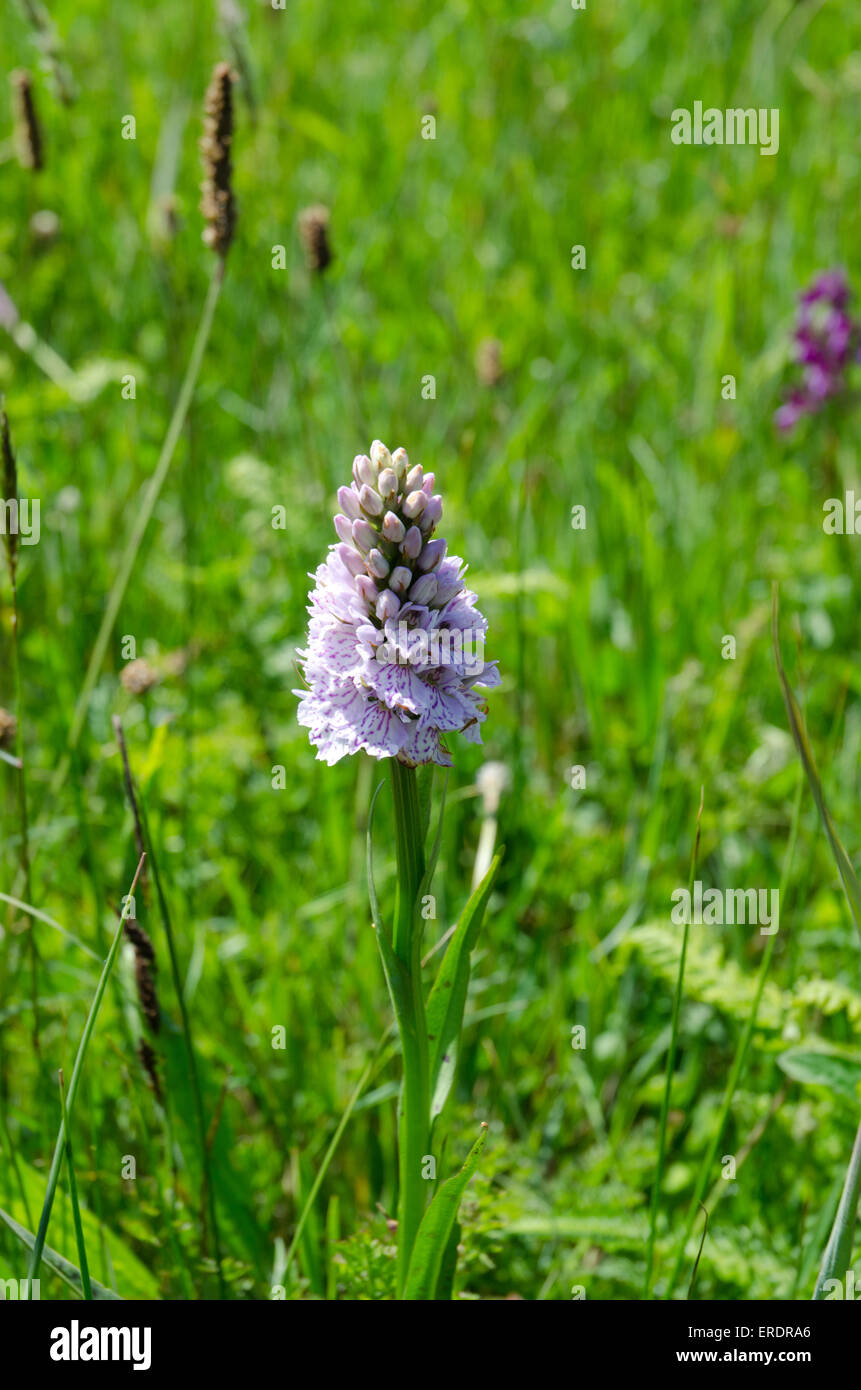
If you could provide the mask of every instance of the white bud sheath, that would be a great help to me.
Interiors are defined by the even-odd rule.
[[[403,523],[394,512],[389,511],[384,518],[381,529],[382,536],[387,540],[393,543],[398,544],[403,541],[406,531]]]
[[[445,540],[439,539],[428,542],[423,549],[417,560],[418,569],[429,573],[435,570],[444,559],[447,547]]]
[[[398,566],[393,569],[389,578],[389,588],[397,595],[401,595],[405,594],[411,583],[413,578],[411,570],[403,566]]]
[[[437,580],[433,575],[425,574],[420,577],[412,586],[409,593],[410,600],[418,604],[427,604],[435,597],[438,587]]]
[[[415,526],[411,526],[407,531],[404,539],[401,545],[401,551],[405,558],[410,559],[415,559],[420,552],[423,543],[423,539],[419,528]]]
[[[361,508],[369,515],[376,516],[382,514],[384,507],[382,500],[376,491],[371,487],[367,485],[363,485],[359,494],[359,500]]]
[[[367,566],[371,573],[378,578],[385,578],[389,573],[390,568],[389,563],[383,555],[378,549],[372,549],[367,557]]]
[[[371,461],[375,466],[379,470],[387,468],[391,465],[391,455],[385,444],[379,440],[374,440],[371,446],[370,454]]]
[[[372,487],[376,483],[377,473],[368,457],[364,455],[359,455],[354,459],[353,468],[353,473],[354,479],[358,486],[367,485]]]
[[[384,640],[384,635],[381,631],[370,624],[363,624],[357,627],[356,635],[359,640],[375,647]]]
[[[401,606],[400,600],[390,587],[382,592],[377,599],[376,608],[376,615],[383,623],[397,616]]]
[[[375,604],[378,596],[378,591],[377,586],[373,579],[364,572],[355,578],[355,587],[358,593],[364,602],[368,604]]]
[[[392,455],[391,466],[396,474],[399,481],[402,481],[409,469],[409,459],[406,450],[402,448],[397,448]]]
[[[404,501],[402,508],[403,515],[411,520],[418,517],[426,505],[428,500],[427,495],[420,491],[411,491]]]
[[[360,519],[352,523],[351,537],[360,550],[367,552],[377,545],[377,536],[375,531],[365,519]]]
[[[382,470],[379,476],[378,485],[378,490],[382,497],[390,501],[394,500],[397,496],[398,488],[398,480],[395,471],[390,467]]]
[[[343,486],[338,489],[338,501],[343,513],[352,521],[358,519],[360,515],[359,501],[355,491],[351,488]]]
[[[346,567],[353,576],[357,576],[363,572],[364,568],[364,563],[361,555],[354,549],[350,546],[342,543],[338,548],[339,555]]]

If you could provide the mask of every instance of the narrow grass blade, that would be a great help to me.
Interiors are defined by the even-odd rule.
[[[430,1047],[431,1117],[435,1118],[442,1110],[454,1079],[458,1046],[470,975],[470,959],[483,919],[486,907],[504,851],[500,847],[481,883],[468,900],[447,948],[428,998],[426,1020]]]
[[[709,1144],[701,1161],[694,1192],[688,1211],[684,1229],[678,1245],[675,1261],[665,1292],[665,1297],[669,1298],[679,1277],[684,1260],[686,1247],[711,1175],[716,1154],[728,1120],[733,1100],[743,1072],[777,938],[776,933],[768,937],[758,974],[752,1005],[737,1047],[726,1085],[720,1113]],[[800,770],[788,841],[782,869],[779,891],[779,903],[785,904],[794,858],[800,820],[804,779]]]
[[[59,1084],[62,1122],[66,1137],[66,1152],[72,1210],[84,1297],[88,1302],[93,1298],[79,1205],[71,1134],[65,1100],[63,1073],[60,1069]]]
[[[83,1031],[74,1065],[67,1098],[67,1114],[71,1118],[89,1043],[118,951],[136,887],[146,856],[141,855],[129,892],[125,899],[118,927],[105,962]],[[54,1150],[41,1217],[35,1239],[28,1277],[31,1283],[37,1277],[44,1247],[65,1146],[65,1124],[62,1120]]]
[[[41,1261],[51,1272],[55,1274],[80,1297],[84,1297],[83,1285],[80,1271],[60,1254],[47,1246],[43,1246]],[[32,1233],[18,1223],[4,1209],[0,1207],[0,1219],[17,1239],[32,1252],[35,1246],[36,1239]],[[121,1296],[94,1280],[91,1283],[90,1297],[96,1301],[124,1301]]]
[[[290,1245],[284,1260],[282,1278],[286,1276],[301,1239],[304,1228],[326,1174],[351,1116],[359,1099],[372,1076],[378,1064],[385,1045],[389,1038],[388,1030],[380,1040],[374,1053],[363,1072],[351,1096],[330,1142],[307,1196]]]
[[[435,1298],[439,1279],[463,1193],[477,1168],[487,1135],[487,1124],[483,1123],[478,1137],[460,1171],[441,1185],[425,1213],[416,1236],[404,1292],[404,1300],[431,1300]]]
[[[861,934],[861,885],[833,825],[801,712],[788,681],[782,662],[779,639],[779,604],[777,585],[773,588],[772,628],[775,659],[782,688],[791,730],[835,860],[849,908],[857,929]],[[846,1175],[840,1201],[831,1234],[823,1256],[819,1277],[813,1297],[817,1301],[824,1297],[823,1287],[827,1280],[844,1278],[850,1262],[859,1196],[861,1192],[861,1127],[859,1127]]]
[[[779,677],[783,691],[790,727],[835,860],[853,920],[861,934],[861,885],[835,829],[825,801],[821,781],[808,738],[804,720],[784,670],[779,643],[779,609],[778,592],[775,584],[773,592],[772,624],[774,653]]]
[[[64,783],[70,764],[70,754],[76,747],[85,723],[90,703],[113,629],[142,542],[169,470],[175,449],[185,423],[210,335],[224,274],[224,260],[219,258],[213,270],[188,365],[155,469],[149,480],[129,535],[106,605],[71,721],[66,754],[56,770],[51,786],[54,796]]]
[[[644,1291],[644,1299],[649,1299],[654,1263],[654,1254],[665,1157],[670,1100],[678,1040],[690,922],[686,920],[683,931],[678,973],[672,1011],[670,1044],[668,1049],[664,1090],[660,1115],[658,1152],[650,1205],[650,1220]],[[690,865],[688,893],[692,891],[699,848],[701,824],[704,801],[704,787],[701,793]]]
[[[7,903],[37,920],[49,925],[89,957],[101,963],[100,958],[91,948],[46,913],[19,899],[10,895],[0,892],[0,901]]]
[[[851,1260],[858,1203],[861,1192],[861,1125],[856,1136],[837,1211],[829,1240],[824,1252],[819,1275],[813,1296],[814,1301],[822,1301],[826,1296],[826,1284],[833,1279],[841,1283],[845,1278]]]

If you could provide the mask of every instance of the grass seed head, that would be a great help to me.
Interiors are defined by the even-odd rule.
[[[43,143],[34,101],[32,79],[26,70],[18,69],[9,76],[12,87],[16,142],[18,147],[18,157],[22,167],[35,171],[43,169]]]
[[[18,499],[17,465],[11,441],[8,418],[4,407],[0,407],[0,452],[2,452],[2,480],[3,492],[1,502],[7,502]],[[17,562],[18,536],[16,528],[8,527],[5,535],[10,571],[13,577]]]
[[[233,240],[236,222],[236,208],[232,185],[231,149],[234,125],[232,86],[234,78],[228,62],[220,62],[215,66],[204,104],[204,132],[200,144],[204,173],[200,209],[206,221],[203,237],[204,243],[224,258]]]
[[[333,258],[329,236],[329,226],[330,216],[329,209],[324,205],[315,205],[302,210],[299,215],[299,229],[308,268],[314,274],[322,274],[332,262]]]
[[[0,708],[0,747],[9,748],[13,746],[15,742],[17,731],[17,719],[12,713],[1,707]]]

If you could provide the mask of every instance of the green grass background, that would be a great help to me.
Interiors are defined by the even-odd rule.
[[[705,790],[699,877],[716,887],[777,887],[799,775],[770,648],[770,591],[780,581],[785,651],[841,835],[857,855],[861,727],[856,538],[823,535],[822,503],[858,481],[858,409],[815,418],[785,443],[771,423],[786,382],[795,294],[818,270],[841,263],[858,279],[861,17],[848,5],[596,1],[576,13],[565,0],[270,6],[245,0],[227,25],[217,6],[55,1],[51,8],[79,100],[62,107],[20,8],[2,17],[3,66],[34,69],[47,168],[34,177],[1,149],[0,278],[26,321],[91,384],[90,400],[74,403],[3,335],[0,366],[25,495],[42,499],[42,541],[20,560],[24,711],[35,903],[103,957],[136,859],[110,716],[121,714],[170,901],[209,1116],[221,1105],[212,1161],[228,1291],[234,1297],[385,1297],[392,1287],[385,1212],[393,1211],[396,1057],[387,1050],[345,1132],[291,1271],[278,1278],[308,1183],[389,1016],[363,880],[364,825],[378,769],[357,758],[325,769],[296,722],[294,651],[302,645],[308,577],[330,544],[334,491],[375,435],[436,471],[451,550],[467,558],[502,672],[480,747],[456,746],[430,940],[453,922],[467,895],[483,813],[475,776],[486,758],[505,763],[512,779],[498,816],[507,852],[475,962],[448,1169],[488,1119],[488,1156],[464,1203],[460,1292],[471,1297],[638,1297],[679,937],[669,920],[671,890],[685,883],[701,785]],[[801,1041],[843,1050],[861,1076],[859,946],[807,791],[776,952],[748,1062],[719,1154],[744,1155],[732,1186],[717,1171],[695,1297],[807,1297],[857,1123],[857,1093],[790,1080],[776,1058]],[[73,1123],[92,1276],[130,1297],[211,1297],[217,1288],[202,1216],[193,1116],[165,945],[154,903],[138,905],[158,959],[170,1138],[135,1057],[133,970],[124,957],[94,1036]],[[0,951],[0,1097],[29,1201],[29,1218],[4,1144],[0,1204],[33,1230],[59,1119],[56,1068],[70,1068],[99,970],[95,961],[38,921],[40,1052],[35,1054],[23,915],[6,909]],[[240,224],[194,406],[124,601],[71,772],[57,795],[50,792],[110,584],[178,391],[210,269],[198,211],[200,106],[214,61],[242,64],[233,152]],[[660,1294],[750,1001],[764,938],[749,930],[693,928],[659,1229],[656,1291]],[[670,110],[694,103],[780,108],[780,152],[671,145]],[[329,205],[335,262],[323,285],[308,277],[296,217],[311,202]],[[1,887],[19,893],[15,774],[0,765]],[[164,678],[138,699],[119,683],[125,634]],[[377,824],[378,889],[391,900],[395,851],[385,796]],[[505,377],[493,388],[477,380],[474,352],[487,336],[501,339]],[[8,583],[0,586],[0,702],[11,708]],[[47,1243],[76,1259],[70,1207],[58,1201]],[[0,1275],[24,1277],[23,1249],[0,1232]],[[176,236],[157,236],[154,203],[173,194]],[[47,208],[60,218],[56,237],[40,241],[29,218]],[[568,785],[573,764],[588,767],[585,791]],[[287,532],[271,528],[274,505],[289,511]],[[585,532],[569,524],[576,503],[588,507]],[[131,372],[137,399],[123,400],[118,378]],[[571,269],[572,245],[586,246],[586,269]],[[721,378],[732,373],[738,398],[721,400]],[[736,636],[736,660],[721,659],[723,635]],[[586,1025],[587,1049],[571,1049],[574,1025]],[[11,107],[2,100],[0,138],[11,135]],[[43,1297],[68,1293],[43,1271]]]

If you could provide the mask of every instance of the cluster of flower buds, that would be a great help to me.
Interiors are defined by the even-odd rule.
[[[434,490],[434,475],[411,465],[403,448],[392,453],[377,439],[368,454],[354,459],[352,484],[338,490],[340,510],[333,520],[338,540],[313,578],[307,651],[299,653],[307,688],[294,692],[300,697],[299,722],[307,728],[319,758],[331,763],[362,750],[377,758],[396,757],[411,766],[430,762],[451,765],[444,736],[460,732],[471,742],[480,742],[480,727],[486,716],[484,692],[500,683],[496,663],[484,661],[485,620],[476,606],[477,596],[464,587],[465,564],[433,533],[442,515],[442,499]]]
[[[338,501],[342,510],[334,519],[341,559],[356,581],[356,590],[367,602],[371,621],[381,625],[395,617],[407,603],[441,609],[463,586],[457,581],[440,585],[440,568],[446,556],[446,541],[431,538],[442,515],[442,497],[434,491],[434,473],[424,473],[420,465],[411,467],[404,448],[391,453],[381,441],[375,440],[368,455],[358,455],[353,464],[353,485],[338,490]]]

